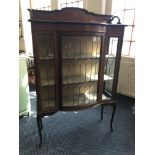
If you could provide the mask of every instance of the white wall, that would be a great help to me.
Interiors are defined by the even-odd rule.
[[[26,0],[20,0],[21,7],[22,21],[23,25],[23,29],[24,35],[23,33],[24,39],[25,49],[26,53],[31,53],[32,51],[32,41],[31,30],[31,26],[29,21],[28,23],[28,19],[30,19],[29,12],[27,9],[30,8],[30,1]]]
[[[89,11],[92,12],[99,14],[111,14],[112,2],[112,0],[84,0],[84,8]]]
[[[85,0],[84,3],[84,8],[91,12],[97,13],[100,14],[104,14],[105,12],[105,5],[106,1],[105,3],[106,0]]]
[[[19,38],[19,50],[25,51],[25,43],[24,36],[23,38]],[[21,9],[20,0],[19,2],[19,21],[22,21],[22,13]]]
[[[135,58],[122,56],[121,58],[120,69],[118,83],[117,91],[118,93],[132,97],[135,97]]]
[[[52,11],[53,10],[57,10],[59,8],[58,4],[58,0],[51,0]]]

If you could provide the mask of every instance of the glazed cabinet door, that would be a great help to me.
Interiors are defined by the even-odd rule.
[[[76,35],[70,34],[66,33],[68,34],[61,34],[61,47],[62,69],[62,108],[67,109],[72,108],[76,109],[77,108],[82,108],[92,106],[96,104],[97,103],[98,83],[99,64],[100,60],[101,44],[101,35],[91,34],[87,35],[81,34]]]
[[[57,109],[56,102],[56,83],[55,78],[56,80],[55,67],[55,34],[50,32],[37,32],[35,35],[35,48],[34,52],[36,68],[36,79],[37,87],[38,105],[37,110],[38,108],[38,113],[42,113],[47,112],[45,113],[51,112]]]

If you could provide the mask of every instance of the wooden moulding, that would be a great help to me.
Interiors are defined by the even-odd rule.
[[[79,8],[71,8],[67,7],[60,10],[48,11],[42,10],[38,10],[28,9],[30,12],[30,16],[31,20],[42,20],[46,21],[46,20],[50,21],[65,22],[83,22],[88,23],[86,22],[97,23],[109,23],[111,21],[112,15],[103,15],[97,14],[90,12],[87,11],[87,10]]]

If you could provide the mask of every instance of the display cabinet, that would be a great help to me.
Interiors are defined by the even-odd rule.
[[[116,94],[121,52],[124,30],[125,25],[122,25],[118,17],[110,15],[100,15],[89,12],[83,9],[75,8],[64,8],[61,10],[50,11],[34,10],[30,10],[30,19],[32,30],[33,47],[35,67],[36,86],[37,98],[37,120],[40,138],[40,147],[42,142],[42,122],[41,118],[47,115],[51,115],[55,113],[59,110],[63,110],[67,111],[74,110],[79,110],[92,107],[100,104],[102,105],[101,112],[101,120],[102,118],[104,105],[111,105],[113,109],[110,125],[112,131],[112,124],[116,107]],[[115,21],[117,23],[111,23]]]

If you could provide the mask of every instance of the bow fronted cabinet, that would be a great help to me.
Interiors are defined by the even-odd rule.
[[[109,15],[103,15],[95,14],[79,8],[63,8],[62,10],[48,11],[29,9],[32,32],[33,47],[35,67],[37,101],[37,121],[40,138],[40,147],[42,143],[42,117],[56,113],[58,111],[72,111],[93,107],[100,104],[101,106],[101,120],[103,113],[103,106],[108,105],[112,106],[113,108],[110,125],[111,131],[113,130],[112,125],[116,107],[116,99],[117,86],[120,62],[123,39],[124,29],[126,25],[121,24],[119,19],[117,16]]]

